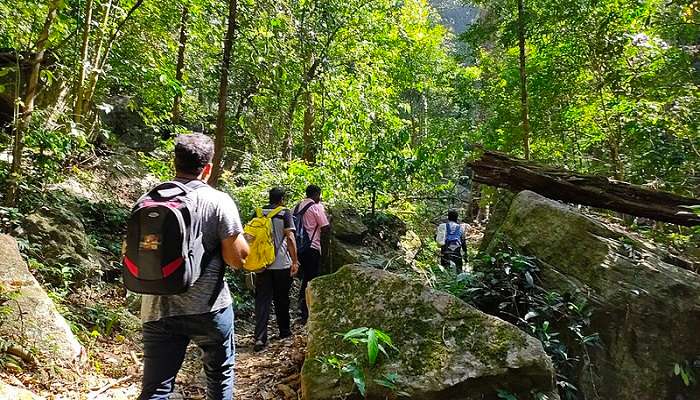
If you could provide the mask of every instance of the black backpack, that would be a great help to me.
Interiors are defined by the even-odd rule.
[[[304,226],[303,221],[303,217],[310,207],[315,204],[312,200],[303,209],[299,210],[301,203],[296,206],[294,210],[293,217],[295,228],[295,238],[297,249],[297,253],[301,254],[310,248],[312,243],[312,236],[316,234],[315,230],[310,238]]]
[[[194,180],[187,183],[172,181],[163,183],[151,190],[136,203],[127,222],[126,246],[123,261],[122,275],[126,288],[135,293],[158,295],[169,295],[183,293],[195,283],[202,273],[202,265],[206,263],[204,246],[202,242],[201,219],[196,213],[195,202],[188,194],[207,185],[199,180]]]

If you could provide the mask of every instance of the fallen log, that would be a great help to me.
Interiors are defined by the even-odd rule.
[[[666,192],[652,190],[625,182],[613,180],[605,177],[588,175],[552,168],[513,158],[501,153],[485,150],[482,156],[468,164],[472,171],[474,181],[488,185],[507,189],[513,191],[530,190],[546,197],[567,202],[616,211],[635,216],[686,226],[700,226],[700,217],[684,206],[700,205],[700,199],[685,197]]]

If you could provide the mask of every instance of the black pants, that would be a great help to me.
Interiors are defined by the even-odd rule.
[[[463,263],[461,250],[459,249],[452,251],[448,249],[443,248],[441,252],[441,265],[446,268],[451,268],[452,263],[454,265],[457,275],[463,271]]]
[[[302,322],[305,323],[308,318],[308,308],[305,295],[306,289],[310,281],[319,275],[320,259],[321,256],[319,251],[313,248],[310,248],[299,255],[300,265],[299,274],[302,280],[301,288],[299,298],[299,304]]]
[[[291,333],[290,329],[289,294],[292,280],[289,269],[281,270],[266,270],[255,275],[255,313],[256,319],[255,336],[255,340],[263,343],[267,343],[267,330],[270,313],[271,303],[274,303],[275,313],[280,337],[288,337]]]

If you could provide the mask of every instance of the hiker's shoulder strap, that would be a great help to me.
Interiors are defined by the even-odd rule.
[[[301,211],[298,210],[301,203],[298,204],[295,208],[294,215],[297,215],[302,216],[307,212],[309,208],[315,204],[313,201],[311,201],[301,209]]]
[[[284,207],[280,206],[278,206],[278,207],[270,211],[266,216],[271,219],[272,218],[284,209]]]

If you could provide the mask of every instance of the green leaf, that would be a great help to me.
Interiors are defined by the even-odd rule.
[[[681,370],[681,368],[679,364],[677,362],[674,366],[674,373],[676,376],[680,374]]]
[[[367,333],[367,342],[368,360],[370,366],[375,366],[377,358],[379,349],[378,346],[378,342],[376,333],[374,329],[369,329]]]
[[[343,339],[344,340],[348,340],[352,338],[359,338],[365,336],[368,329],[367,327],[363,327],[359,328],[356,328],[349,331],[344,334]]]
[[[359,392],[364,397],[366,393],[366,382],[365,377],[363,371],[354,363],[352,363],[347,365],[347,366],[343,368],[343,372],[349,373],[353,377],[353,381]]]

